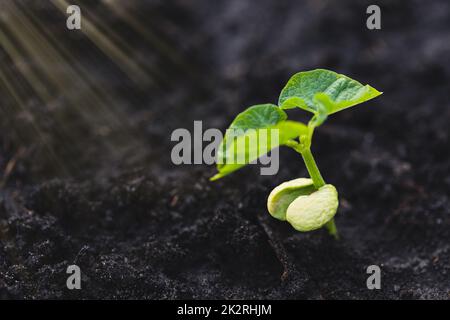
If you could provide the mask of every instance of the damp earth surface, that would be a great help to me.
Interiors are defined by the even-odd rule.
[[[0,101],[0,299],[28,299],[120,299],[450,299],[450,163],[449,159],[450,3],[446,1],[378,1],[382,11],[382,29],[370,31],[365,26],[367,1],[257,1],[238,0],[202,1],[129,1],[119,12],[103,3],[85,3],[86,18],[101,30],[101,38],[88,39],[83,33],[65,30],[65,16],[50,4],[17,0],[15,10],[33,10],[35,19],[26,11],[20,17],[29,18],[36,32],[56,48],[52,68],[42,71],[39,50],[18,58],[3,45],[0,51],[2,79]],[[316,68],[328,68],[355,78],[384,92],[379,98],[333,116],[316,131],[312,148],[325,180],[338,188],[340,205],[335,218],[341,237],[337,242],[323,230],[301,233],[268,215],[265,199],[274,187],[284,181],[308,176],[301,159],[290,149],[280,149],[280,170],[276,176],[260,176],[258,166],[249,166],[213,184],[207,179],[214,174],[213,166],[172,164],[170,134],[177,128],[193,129],[193,120],[203,120],[203,127],[225,129],[237,113],[254,104],[277,101],[280,90],[293,73]],[[82,271],[81,291],[66,289],[66,268],[75,263]],[[367,290],[367,269],[372,264],[381,268],[381,290]],[[11,27],[15,13],[10,18],[0,22],[12,44],[21,45]],[[102,50],[98,39],[110,39],[126,56]],[[289,117],[305,120],[305,112],[292,110]],[[31,70],[41,70],[37,84],[29,77]],[[41,91],[41,85],[49,83],[49,91]],[[54,81],[56,75],[68,81]]]

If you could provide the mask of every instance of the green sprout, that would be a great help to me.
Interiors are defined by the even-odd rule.
[[[229,127],[219,147],[217,154],[217,167],[218,173],[212,177],[211,181],[221,178],[256,160],[267,153],[272,149],[283,145],[293,149],[301,155],[311,178],[299,178],[285,182],[273,189],[268,198],[267,205],[269,213],[275,218],[283,221],[287,221],[297,230],[302,232],[315,230],[325,226],[331,235],[338,239],[338,234],[334,219],[338,206],[338,194],[336,188],[330,184],[326,184],[319,170],[311,151],[311,143],[315,128],[321,125],[330,115],[374,98],[382,94],[371,86],[362,84],[346,76],[325,69],[317,69],[312,71],[300,72],[292,76],[281,92],[277,106],[272,104],[264,104],[251,106],[236,117]],[[306,110],[314,114],[307,125],[300,122],[287,120],[287,115],[285,110],[297,107]]]

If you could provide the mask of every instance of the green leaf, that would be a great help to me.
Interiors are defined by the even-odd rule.
[[[238,115],[232,123],[227,131],[223,140],[219,146],[217,158],[217,165],[218,173],[210,179],[213,181],[223,177],[256,160],[278,146],[283,145],[289,140],[297,138],[298,136],[307,132],[307,127],[302,123],[286,120],[287,116],[285,112],[275,105],[270,104],[254,105]]]
[[[244,111],[237,115],[236,117],[230,125],[228,129],[241,129],[245,131],[249,129],[267,128],[280,122],[287,119],[287,114],[282,110],[275,105],[271,104],[262,104],[258,105],[255,105],[248,108]]]
[[[292,76],[282,91],[279,98],[279,106],[283,109],[289,109],[297,107],[304,109],[315,114],[323,114],[328,115],[356,105],[374,98],[382,94],[371,86],[362,84],[344,75],[335,73],[335,72],[323,69],[318,69],[310,71],[298,73]]]

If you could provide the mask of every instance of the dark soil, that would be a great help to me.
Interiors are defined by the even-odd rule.
[[[129,1],[123,12],[131,13],[134,24],[102,4],[82,3],[83,14],[119,45],[138,69],[129,68],[125,60],[111,58],[80,32],[65,30],[65,16],[47,2],[17,1],[17,6],[32,11],[37,25],[57,39],[53,44],[66,49],[73,59],[63,64],[54,59],[51,70],[41,70],[44,80],[53,73],[63,77],[73,68],[86,71],[83,78],[69,75],[62,88],[49,86],[47,99],[40,95],[2,44],[0,55],[2,72],[19,92],[21,108],[3,79],[0,89],[0,298],[96,298],[179,299],[183,298],[356,299],[450,299],[450,131],[450,1],[377,1],[382,10],[382,30],[370,31],[365,26],[367,1],[272,1],[267,0]],[[193,128],[193,120],[202,120],[204,128],[217,127],[224,130],[236,113],[255,103],[276,102],[281,88],[292,73],[321,67],[347,74],[384,92],[379,98],[331,117],[316,133],[312,147],[325,179],[339,189],[340,205],[336,220],[342,239],[336,241],[323,230],[303,234],[269,216],[265,207],[267,193],[280,182],[308,175],[299,156],[287,149],[281,150],[281,171],[274,177],[259,176],[259,168],[253,165],[215,183],[208,182],[215,168],[204,165],[172,165],[170,133],[177,128]],[[79,265],[83,274],[81,291],[66,289],[66,267],[71,264]],[[379,264],[382,274],[382,290],[366,289],[366,267]],[[37,52],[22,59],[25,66],[40,68]],[[17,41],[3,16],[0,29]],[[140,33],[136,23],[155,36]],[[303,112],[293,111],[292,117],[305,117]],[[2,15],[13,14],[3,7]]]

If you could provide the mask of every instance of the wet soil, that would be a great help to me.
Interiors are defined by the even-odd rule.
[[[2,72],[18,79],[24,104],[21,109],[3,84],[0,94],[0,298],[196,299],[200,298],[303,299],[450,299],[450,151],[449,131],[450,109],[450,3],[446,1],[378,1],[382,11],[382,30],[370,31],[365,26],[366,1],[254,1],[241,0],[203,1],[131,1],[126,10],[164,45],[130,27],[130,23],[103,5],[85,4],[87,15],[123,41],[117,41],[149,78],[135,80],[119,60],[114,61],[82,35],[64,30],[65,17],[49,6],[25,1],[42,21],[78,59],[71,64],[89,69],[88,79],[113,101],[109,110],[74,108],[70,97],[90,97],[90,91],[74,80],[63,90],[52,90],[50,101],[36,95],[5,50],[1,51]],[[308,175],[300,158],[291,149],[280,150],[280,171],[275,177],[260,176],[258,166],[249,166],[215,183],[208,182],[215,168],[205,165],[172,165],[170,133],[177,128],[193,129],[193,120],[202,120],[204,128],[225,128],[236,113],[253,104],[276,102],[281,88],[292,73],[321,67],[347,74],[384,92],[382,97],[330,117],[314,136],[313,151],[326,181],[335,185],[339,192],[340,206],[336,221],[342,239],[336,241],[323,230],[303,234],[269,216],[264,203],[271,189],[283,181]],[[66,289],[66,267],[76,263],[82,270],[82,290]],[[381,290],[367,290],[367,266],[379,265],[382,273]],[[55,72],[64,74],[68,66],[55,63]],[[292,111],[291,118],[306,119],[303,111]],[[32,66],[37,62],[31,58],[25,62]]]

